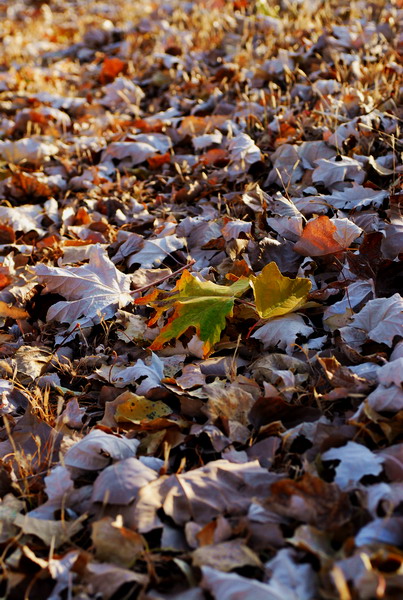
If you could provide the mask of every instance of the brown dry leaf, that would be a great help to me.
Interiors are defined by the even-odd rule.
[[[92,523],[92,539],[95,550],[96,556],[99,561],[110,562],[128,568],[132,567],[145,548],[145,543],[143,537],[137,533],[124,527],[122,519],[119,515],[116,519],[110,517],[106,517]]]
[[[33,535],[41,539],[46,546],[57,548],[66,543],[76,534],[81,530],[88,515],[84,515],[73,521],[59,520],[48,520],[31,517],[27,514],[25,515],[19,514],[14,521],[14,524],[21,529],[24,534],[29,535]]]
[[[100,82],[103,84],[108,83],[112,81],[122,72],[126,69],[127,65],[126,63],[117,57],[106,57],[103,62],[100,77]]]
[[[91,591],[105,600],[110,600],[113,598],[120,597],[120,589],[128,590],[133,593],[133,597],[138,597],[141,591],[147,586],[149,579],[147,575],[140,573],[106,562],[101,563],[91,562],[85,565],[85,569],[81,572],[83,584],[86,584]]]
[[[320,529],[334,529],[348,522],[351,517],[352,509],[347,494],[341,491],[336,484],[328,483],[313,475],[306,472],[300,480],[284,479],[271,485],[270,495],[267,501],[268,508],[285,516],[314,525]]]
[[[247,427],[250,423],[249,418],[249,414],[256,400],[250,393],[244,390],[238,385],[234,383],[225,388],[220,381],[216,383],[207,385],[203,388],[207,395],[208,399],[206,406],[202,409],[204,413],[208,415],[210,422],[214,423],[220,418],[228,421],[229,436],[232,440],[244,443],[251,434]]]
[[[183,474],[172,475],[167,478],[161,478],[141,488],[135,505],[134,518],[140,532],[146,532],[159,526],[160,521],[156,512],[162,507],[165,513],[173,519],[175,523],[182,526],[191,519],[202,525],[210,522],[212,518],[221,514],[244,514],[248,509],[251,497],[266,498],[271,483],[278,479],[277,475],[269,472],[260,466],[257,461],[240,464],[232,463],[226,460],[211,461],[205,466]]]
[[[0,300],[0,317],[6,318],[19,319],[24,319],[29,317],[29,313],[25,310],[21,308],[13,306],[9,306],[6,302]],[[6,282],[5,285],[8,285],[9,281]]]
[[[192,562],[194,566],[210,566],[224,572],[247,566],[258,567],[262,566],[259,557],[240,539],[234,539],[229,541],[210,545],[203,546],[192,552]]]

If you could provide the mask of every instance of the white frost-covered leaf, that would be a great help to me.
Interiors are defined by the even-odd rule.
[[[301,160],[296,146],[289,144],[283,144],[272,154],[271,159],[273,166],[265,183],[265,186],[275,182],[278,185],[285,186],[291,183],[294,183],[302,177],[304,170],[301,165]]]
[[[142,268],[150,268],[154,266],[159,266],[172,253],[185,246],[186,242],[185,238],[179,238],[174,234],[160,238],[150,239],[145,241],[141,250],[130,257],[127,261],[129,267],[136,263],[140,264]]]
[[[403,390],[395,385],[387,387],[381,384],[366,398],[366,403],[374,410],[378,412],[397,412],[403,409]]]
[[[230,159],[233,161],[239,162],[243,161],[248,167],[254,163],[260,160],[261,156],[260,150],[249,135],[245,133],[240,133],[228,142],[228,148],[230,155]]]
[[[98,429],[94,429],[87,435],[68,450],[64,458],[65,466],[88,470],[97,470],[102,469],[108,465],[111,460],[120,460],[136,456],[136,451],[140,443],[137,439],[129,439],[108,434]]]
[[[18,164],[26,162],[40,165],[54,155],[58,153],[59,149],[55,144],[31,138],[23,138],[16,141],[0,141],[0,156],[6,161],[13,164]]]
[[[101,100],[101,104],[114,109],[120,106],[126,106],[131,104],[138,105],[144,96],[145,95],[142,89],[137,85],[133,83],[130,79],[123,77],[118,77],[111,83],[104,86],[104,90],[105,94]]]
[[[337,329],[347,324],[356,306],[358,306],[363,301],[373,297],[375,293],[373,279],[366,281],[360,280],[351,284],[346,288],[344,298],[328,307],[324,310],[323,321],[326,328],[332,330]]]
[[[339,161],[337,157],[329,159],[322,158],[317,160],[317,168],[313,171],[312,180],[315,183],[322,183],[325,187],[330,188],[335,184],[347,180],[345,179],[352,180],[359,184],[363,183],[366,175],[361,163],[357,160],[344,156]]]
[[[283,586],[275,580],[273,583],[266,584],[256,580],[243,577],[235,573],[225,573],[211,567],[205,566],[201,568],[203,574],[203,578],[201,584],[203,588],[209,591],[213,598],[221,600],[253,600],[301,600],[294,591],[287,586]]]
[[[363,334],[369,339],[376,342],[385,344],[390,347],[392,346],[394,337],[402,335],[403,327],[403,299],[398,292],[389,298],[381,298],[370,300],[360,312],[352,317],[352,323],[341,330],[343,339],[346,339],[344,333],[351,337],[355,331],[348,332],[347,330],[356,329],[358,337]]]
[[[41,222],[44,215],[44,211],[40,205],[24,205],[15,207],[5,206],[0,206],[0,223],[6,225],[10,226],[16,231],[22,231],[26,233],[33,231],[43,234],[46,230],[42,227]]]
[[[384,365],[378,370],[377,374],[379,382],[383,385],[386,386],[393,384],[396,386],[401,387],[403,382],[403,356]]]
[[[130,292],[131,277],[118,271],[101,247],[97,245],[89,251],[89,263],[78,267],[50,267],[44,264],[40,264],[34,267],[39,282],[46,285],[45,292],[52,292],[61,294],[67,300],[58,302],[49,309],[47,315],[48,319],[70,324],[79,319],[82,326],[88,326],[100,322],[101,318],[108,319],[114,316],[116,309],[123,307],[133,301]]]
[[[294,558],[295,550],[288,548],[284,548],[278,552],[275,557],[265,564],[265,570],[271,574],[270,583],[272,586],[275,582],[286,589],[288,588],[290,594],[294,594],[300,600],[311,600],[317,595],[316,586],[316,575],[311,565],[307,563],[303,564],[299,564]]]
[[[403,517],[387,517],[376,519],[364,526],[358,533],[355,538],[355,545],[359,547],[372,544],[384,544],[394,546],[400,546],[403,542]]]
[[[122,388],[128,385],[133,385],[139,378],[144,378],[136,389],[137,395],[146,395],[152,390],[161,386],[161,380],[164,376],[164,365],[160,358],[153,352],[150,365],[146,365],[140,358],[135,365],[129,366],[113,365],[112,367],[108,365],[103,365],[96,371],[96,375],[112,384],[118,388]]]
[[[297,314],[290,314],[283,317],[273,319],[258,329],[251,337],[260,340],[264,345],[265,349],[276,346],[284,350],[286,350],[287,354],[292,354],[297,336],[302,335],[307,337],[315,330],[310,326],[305,324],[304,318]]]
[[[120,168],[132,167],[141,163],[158,153],[164,154],[171,148],[171,140],[165,134],[139,134],[132,137],[132,141],[112,142],[103,152],[101,158],[101,162],[111,161],[112,159],[116,159],[120,161]]]
[[[337,209],[359,210],[367,206],[371,206],[375,208],[379,208],[385,198],[389,195],[387,191],[381,190],[376,190],[359,185],[354,183],[352,187],[347,187],[341,191],[337,190],[333,191],[331,195],[320,196],[320,199],[324,201],[334,208]]]
[[[331,220],[332,224],[336,226],[336,230],[332,236],[334,240],[344,248],[348,248],[356,238],[360,236],[363,230],[350,220],[346,218],[332,218]]]
[[[116,504],[125,505],[130,503],[136,496],[139,489],[143,486],[157,478],[157,473],[152,469],[145,465],[135,457],[129,457],[105,468],[98,476],[94,484],[91,498],[93,502],[104,502],[108,504]]]
[[[350,440],[345,446],[331,449],[322,454],[322,461],[339,460],[340,462],[336,468],[336,473],[334,481],[343,489],[348,488],[359,482],[361,478],[367,475],[378,475],[381,473],[384,460],[381,456],[375,454],[366,447]]]
[[[222,134],[219,130],[215,130],[211,133],[208,133],[194,137],[192,140],[193,145],[196,151],[205,149],[213,144],[221,144],[223,138]]]

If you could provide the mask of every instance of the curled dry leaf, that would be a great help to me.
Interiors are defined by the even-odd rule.
[[[65,466],[88,470],[97,470],[102,469],[108,465],[111,460],[120,460],[135,456],[139,444],[139,440],[126,438],[106,433],[99,429],[94,429],[72,447],[68,449],[64,458]]]
[[[322,256],[330,254],[336,254],[348,248],[353,241],[360,235],[361,229],[347,219],[329,219],[329,217],[323,215],[308,222],[299,241],[294,246],[294,250],[304,256]]]

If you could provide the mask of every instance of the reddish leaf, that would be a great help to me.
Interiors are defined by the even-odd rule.
[[[100,77],[100,82],[103,84],[108,83],[114,80],[120,73],[124,72],[127,67],[126,63],[120,59],[116,57],[111,57],[113,58],[106,57],[103,62]]]

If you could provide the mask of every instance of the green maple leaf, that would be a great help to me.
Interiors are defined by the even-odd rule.
[[[283,315],[296,310],[305,304],[307,295],[311,288],[311,283],[309,279],[305,278],[298,278],[292,279],[282,275],[275,262],[272,262],[265,266],[258,276],[250,276],[250,284],[253,289],[255,298],[256,309],[260,317],[265,319],[269,319]]]
[[[171,292],[166,292],[162,290],[156,290],[147,296],[137,300],[136,304],[147,304],[156,310],[156,314],[149,323],[151,327],[166,310],[174,308],[173,314],[169,317],[168,321],[150,347],[151,350],[158,350],[167,342],[174,338],[178,338],[182,334],[190,327],[194,327],[198,336],[203,342],[204,357],[208,356],[212,348],[220,339],[221,333],[226,325],[226,318],[232,316],[235,298],[243,294],[249,288],[249,280],[243,277],[229,286],[218,285],[209,281],[203,282],[192,276],[186,269]]]

